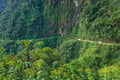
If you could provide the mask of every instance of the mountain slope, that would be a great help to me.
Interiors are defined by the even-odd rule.
[[[101,40],[105,42],[120,42],[120,26],[119,21],[120,17],[119,16],[120,12],[119,7],[120,1],[118,0],[100,1],[94,0],[57,0],[59,1],[53,0],[40,0],[42,1],[37,0],[33,1],[34,0],[24,1],[23,0],[19,1],[15,0],[13,3],[13,0],[10,0],[8,7],[5,12],[6,13],[2,15],[0,19],[0,26],[1,30],[0,37],[4,39],[8,38],[12,39],[29,38],[37,38],[41,37],[58,35],[65,36],[78,36],[82,38],[93,40]]]
[[[41,48],[44,46],[44,42],[40,40],[34,41],[35,39],[33,41],[31,40],[25,40],[9,41],[9,43],[4,45],[4,47],[11,47],[6,50],[8,54],[7,55],[1,47],[0,52],[0,56],[1,54],[0,61],[0,78],[1,80],[5,79],[8,80],[15,79],[15,80],[19,79],[21,80],[25,79],[30,79],[35,80],[33,79],[41,80],[39,79],[51,80],[55,80],[53,79],[60,80],[60,79],[67,80],[67,79],[74,80],[105,80],[103,79],[109,80],[114,79],[119,80],[120,76],[119,74],[120,72],[120,55],[119,57],[120,49],[120,45],[110,45],[102,44],[86,41],[81,41],[70,39],[71,40],[66,40],[56,49],[52,49],[48,47]],[[27,47],[29,46],[30,51],[29,49],[30,54],[29,57],[29,61],[27,60],[26,47]],[[12,54],[16,49],[19,51],[18,54]],[[32,44],[29,43],[31,42]]]
[[[8,6],[5,9],[0,16],[0,80],[119,80],[120,78],[120,55],[119,57],[120,51],[120,11],[119,9],[120,1],[118,0],[64,0],[9,0]]]
[[[90,1],[88,0],[89,1],[83,4],[88,5],[84,7],[84,10],[81,15],[80,24],[81,28],[80,30],[80,34],[84,36],[82,37],[89,37],[89,39],[93,39],[102,40],[106,42],[120,42],[120,23],[119,25],[120,17],[120,12],[119,8],[120,8],[118,5],[120,5],[120,1],[118,0],[101,1],[93,0],[95,1]],[[82,32],[85,31],[86,28],[86,32]]]
[[[70,32],[70,28],[73,25],[75,18],[76,15],[71,15],[74,13],[73,9],[69,8],[72,5],[73,5],[74,8],[74,3],[72,3],[72,0],[66,1],[65,0],[64,5],[62,1],[55,1],[57,0],[51,1],[52,0],[47,1],[47,0],[42,1],[37,0],[33,1],[34,0],[24,1],[16,1],[12,2],[12,0],[9,3],[8,7],[5,14],[2,16],[1,21],[1,28],[3,28],[1,32],[2,39],[3,38],[34,38],[48,36],[55,34],[53,35],[57,35],[59,34],[59,30],[62,26],[61,34],[65,34],[65,32]],[[64,13],[67,9],[68,10],[66,15]],[[63,6],[67,8],[65,10],[63,7]],[[70,26],[68,29],[67,27],[68,25]],[[69,5],[70,3],[71,5]],[[69,4],[68,3],[69,1]],[[67,31],[66,30],[67,28]]]

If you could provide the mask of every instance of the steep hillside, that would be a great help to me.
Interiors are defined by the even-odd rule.
[[[36,38],[48,36],[62,35],[63,36],[78,36],[82,38],[85,38],[93,40],[101,40],[105,42],[120,42],[120,23],[119,25],[120,13],[119,7],[120,1],[118,0],[101,1],[95,0],[48,0],[32,0],[26,1],[20,0],[22,1],[14,0],[10,0],[9,4],[5,12],[1,17],[0,20],[0,26],[1,30],[0,37],[5,39],[6,38],[16,39],[25,38]]]
[[[120,0],[9,0],[8,5],[0,15],[0,80],[119,80],[120,78],[120,5]],[[0,2],[0,6],[2,6],[1,4]]]
[[[13,39],[20,38],[33,38],[57,35],[60,33],[64,35],[66,34],[64,33],[70,32],[72,26],[74,26],[75,22],[75,16],[77,15],[71,15],[76,13],[75,12],[74,9],[75,5],[72,1],[72,0],[63,1],[49,0],[50,1],[44,0],[40,0],[42,1],[37,0],[33,1],[34,0],[24,1],[14,1],[14,2],[11,0],[9,3],[8,7],[5,14],[4,14],[0,20],[1,22],[1,37],[4,38],[9,38]],[[67,13],[65,13],[66,11],[67,9]],[[72,8],[71,6],[72,4]],[[69,29],[68,27],[69,25]]]
[[[79,15],[81,16],[80,19],[80,31],[79,31],[83,38],[95,39],[100,40],[107,42],[109,41],[110,42],[120,42],[120,23],[119,25],[120,17],[120,12],[119,8],[120,8],[118,5],[120,5],[120,1],[118,0],[100,0],[102,1],[94,0],[88,0],[84,1],[84,8],[82,12],[83,13]]]
[[[72,40],[67,40],[62,43],[58,49],[53,49],[49,47],[43,47],[44,45],[44,41],[39,40],[35,41],[29,40],[18,40],[17,42],[13,41],[14,42],[10,41],[9,42],[7,45],[4,45],[4,49],[5,47],[9,47],[7,50],[7,55],[6,52],[3,48],[0,48],[0,79],[3,80],[9,80],[13,79],[18,80],[16,79],[23,80],[38,80],[42,79],[47,80],[91,80],[112,80],[110,79],[116,80],[114,79],[119,80],[120,78],[120,55],[119,57],[120,51],[120,45],[114,45],[116,44],[110,45],[103,44],[92,42],[86,41],[82,41],[71,39]],[[15,49],[19,49],[19,52],[16,52],[19,54],[13,54],[13,51],[17,50]]]

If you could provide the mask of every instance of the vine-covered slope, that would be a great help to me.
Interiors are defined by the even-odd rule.
[[[65,35],[65,33],[70,32],[72,26],[74,26],[76,20],[75,16],[77,15],[72,15],[76,13],[75,12],[74,8],[75,6],[72,0],[63,1],[57,0],[59,1],[53,0],[36,0],[22,1],[24,0],[18,1],[10,0],[8,7],[6,10],[5,14],[2,15],[0,20],[1,22],[1,37],[4,38],[9,38],[13,39],[20,38],[34,38],[54,35],[58,35],[59,33],[63,35]]]
[[[40,37],[60,35],[64,36],[68,35],[72,36],[78,34],[79,37],[84,38],[95,40],[102,40],[105,42],[120,42],[120,23],[119,25],[120,13],[119,7],[120,1],[118,0],[109,0],[105,1],[91,0],[33,0],[26,1],[22,0],[10,0],[7,8],[3,15],[1,16],[0,21],[0,26],[1,30],[0,37],[3,38],[9,38],[13,39],[20,38],[36,38]]]
[[[119,45],[120,39],[120,9],[119,11],[120,0],[62,0],[9,0],[8,6],[3,11],[0,16],[0,80],[119,80],[120,78],[120,43]]]
[[[38,80],[42,79],[49,80],[55,80],[53,79],[60,80],[68,80],[66,79],[75,80],[109,80],[114,79],[119,80],[120,78],[120,55],[119,57],[120,49],[120,45],[109,45],[91,42],[85,41],[72,40],[74,39],[70,40],[65,40],[57,49],[53,49],[49,47],[45,47],[45,45],[44,41],[40,40],[35,40],[37,41],[31,40],[19,40],[15,42],[16,41],[9,41],[8,44],[2,44],[4,45],[3,48],[0,48],[0,79],[3,80],[9,80],[13,79],[17,80],[17,79],[21,80],[25,79],[23,80]],[[12,53],[16,53],[17,51],[17,55]],[[7,51],[7,55],[6,53]]]

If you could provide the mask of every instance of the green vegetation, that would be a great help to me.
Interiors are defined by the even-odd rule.
[[[120,50],[120,45],[105,45],[96,43],[86,42],[76,40],[72,40],[66,41],[60,45],[61,46],[57,49],[53,49],[49,47],[40,48],[42,47],[39,47],[44,45],[44,43],[43,41],[39,41],[35,44],[33,44],[33,48],[34,46],[35,48],[30,49],[30,43],[32,43],[32,40],[21,40],[23,41],[19,41],[19,45],[22,44],[24,48],[16,54],[11,53],[7,54],[6,53],[5,49],[3,48],[0,49],[0,79],[3,80],[13,80],[11,79],[18,80],[41,80],[39,79],[48,80],[54,80],[52,79],[59,80],[61,79],[64,80],[68,79],[73,80],[96,80],[94,79],[100,80],[104,80],[118,79],[120,78],[119,73],[120,75],[120,67],[119,69],[120,62],[119,64],[120,58],[119,54]],[[26,52],[26,48],[27,50],[29,46],[29,54]],[[29,55],[29,60],[28,61],[28,57]]]
[[[101,40],[105,42],[114,42],[119,43],[120,41],[120,26],[119,28],[120,12],[119,8],[120,1],[118,0],[100,0],[102,1],[94,0],[76,0],[78,4],[78,5],[76,8],[74,1],[74,0],[34,0],[25,1],[23,0],[20,1],[16,0],[17,1],[10,0],[8,5],[7,7],[1,15],[0,20],[0,38],[5,39],[9,38],[10,39],[23,39],[38,38],[52,36],[59,36],[57,35],[66,36],[78,36],[82,38],[93,40]]]
[[[69,4],[72,4],[71,5],[75,4],[70,2],[72,2],[72,0],[68,0],[64,2],[66,4],[62,4],[61,1],[51,0],[38,0],[32,1],[34,0],[24,1],[14,1],[10,0],[7,8],[4,12],[0,19],[0,24],[1,29],[0,33],[0,38],[5,39],[9,39],[7,38],[14,39],[23,39],[35,38],[52,36],[56,36],[60,35],[60,28],[61,30],[61,34],[65,34],[66,32],[70,32],[71,28],[75,22],[72,22],[75,20],[75,16],[73,15],[72,14],[74,14],[74,7],[72,9]],[[68,11],[65,15],[64,13],[67,9]],[[63,6],[67,8],[65,10],[63,7]],[[66,26],[70,26],[69,28]],[[68,1],[69,3],[68,5]],[[70,15],[71,14],[71,17]]]
[[[120,26],[119,22],[120,16],[120,12],[119,8],[120,8],[118,5],[120,4],[120,1],[118,0],[100,0],[102,1],[94,0],[85,0],[84,3],[84,7],[82,12],[80,16],[81,17],[80,20],[80,24],[81,28],[79,32],[80,32],[80,33],[83,37],[84,38],[99,40],[101,40],[105,42],[120,42]],[[85,31],[84,34],[81,32]]]
[[[3,12],[7,5],[8,0],[0,0],[0,14]]]
[[[8,0],[4,0],[2,3],[3,0],[0,0],[0,76],[0,80],[119,80],[120,78],[120,55],[119,57],[120,51],[120,11],[119,6],[120,4],[120,0],[103,0],[97,1],[99,0],[9,0],[7,7],[1,10],[1,6]]]

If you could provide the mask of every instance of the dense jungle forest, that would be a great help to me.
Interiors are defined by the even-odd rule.
[[[120,5],[120,0],[0,0],[0,80],[120,80]]]

